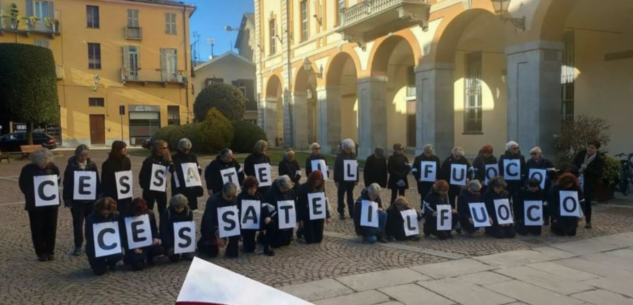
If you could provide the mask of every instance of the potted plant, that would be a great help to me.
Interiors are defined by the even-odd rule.
[[[599,202],[603,202],[608,201],[614,198],[615,187],[619,182],[622,169],[622,165],[620,161],[612,157],[606,156],[604,158],[604,165],[602,174],[602,178],[596,189],[596,200]]]
[[[11,27],[13,30],[17,30],[19,26],[19,21],[18,14],[19,12],[15,3],[12,3],[11,6],[10,10],[10,14],[11,15],[7,16],[10,20]]]
[[[54,19],[50,18],[44,18],[44,22],[47,28],[53,30],[51,31],[56,32],[56,24]]]
[[[29,17],[25,17],[23,18],[28,19],[28,23],[31,29],[32,28],[36,28],[37,26],[37,24],[41,19],[35,16],[31,16]]]

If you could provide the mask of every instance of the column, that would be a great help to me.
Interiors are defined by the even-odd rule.
[[[322,153],[328,154],[337,149],[341,140],[341,90],[340,86],[328,86],[324,88],[317,88],[318,136],[318,141],[321,145]]]
[[[561,110],[561,71],[563,42],[556,42],[536,41],[520,45],[511,46],[506,49],[508,63],[507,67],[508,101],[508,124],[507,128],[508,140],[515,140],[522,146],[524,151],[538,145],[546,152],[554,152],[552,137],[560,132]]]
[[[449,155],[454,145],[454,63],[430,63],[416,68],[416,97],[417,101],[416,116],[416,138],[417,136],[416,154],[421,154],[425,144],[433,144],[437,155],[443,158]]]
[[[357,86],[359,101],[359,147],[358,152],[359,158],[363,159],[372,154],[375,147],[381,147],[387,150],[387,132],[386,97],[387,77],[372,77],[358,80],[358,86]]]
[[[287,148],[293,147],[294,143],[293,142],[293,138],[294,126],[292,126],[293,119],[293,110],[292,95],[288,90],[284,90],[283,99],[283,107],[284,111],[283,122],[283,135],[284,147]]]
[[[307,96],[307,92],[296,92],[293,94],[292,113],[292,148],[299,150],[304,150],[308,148],[308,137]]]
[[[269,97],[264,99],[262,107],[260,108],[263,118],[261,125],[266,133],[270,143],[271,147],[274,147],[275,139],[278,135],[277,130],[277,103],[282,102],[281,99]]]

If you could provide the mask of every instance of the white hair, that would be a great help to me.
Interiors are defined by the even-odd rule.
[[[540,154],[542,153],[542,149],[538,146],[533,147],[530,151],[530,155],[532,153],[536,153]]]
[[[186,208],[188,207],[188,198],[181,194],[176,194],[178,195],[173,196],[170,201],[170,206],[176,208],[181,208],[179,207]]]
[[[373,183],[367,187],[368,196],[369,195],[379,196],[382,190],[379,184],[375,183]]]
[[[284,152],[284,159],[288,160],[289,156],[294,156],[295,154],[294,150],[290,149],[289,149]]]
[[[514,146],[519,147],[519,144],[517,142],[513,141],[510,141],[506,143],[505,149],[506,151],[510,151]]]
[[[30,157],[31,162],[42,168],[48,163],[52,161],[53,155],[47,148],[43,148],[41,149],[36,151],[31,154]]]
[[[228,195],[236,196],[237,194],[237,186],[231,182],[228,182],[223,185],[222,192],[223,194]]]
[[[184,139],[180,139],[178,143],[178,149],[183,150],[188,149],[186,150],[190,150],[192,148],[192,144],[190,140],[187,138],[182,138]]]
[[[459,146],[457,146],[453,148],[451,152],[454,157],[460,156],[464,156],[465,153],[463,148]]]
[[[292,181],[288,175],[281,175],[277,180],[277,186],[278,186],[280,190],[288,190],[292,189]]]
[[[319,143],[315,142],[311,144],[310,147],[311,149],[320,148],[321,148],[321,145]]]
[[[432,144],[426,144],[425,146],[424,144],[423,151],[426,153],[434,153],[434,149]]]
[[[344,139],[341,143],[342,149],[345,150],[347,149],[352,150],[355,148],[355,143],[352,139],[348,138],[346,139]]]

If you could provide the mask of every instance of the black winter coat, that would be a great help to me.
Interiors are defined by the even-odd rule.
[[[201,224],[201,239],[209,241],[215,240],[215,233],[218,229],[219,224],[218,217],[218,208],[233,206],[237,206],[237,201],[234,199],[230,201],[226,201],[220,191],[211,196],[207,201]]]
[[[425,196],[424,190],[429,190],[435,182],[421,182],[420,179],[422,175],[423,171],[422,164],[423,161],[430,162],[434,162],[436,165],[436,179],[440,179],[441,169],[441,163],[439,158],[435,155],[428,157],[422,154],[415,158],[412,171],[413,175],[417,181],[418,193]]]
[[[160,235],[163,246],[167,249],[174,248],[174,223],[181,222],[193,221],[193,213],[191,209],[187,208],[180,213],[177,213],[174,208],[170,206],[166,210],[161,216],[160,227]]]
[[[305,183],[300,186],[298,191],[297,210],[297,218],[301,221],[305,222],[310,221],[310,214],[309,207],[308,194],[313,193],[319,193],[321,192],[325,194],[325,188],[318,190],[312,190],[308,184],[309,183]],[[330,219],[330,214],[329,207],[327,204],[327,194],[326,199],[325,205],[326,211],[326,218]]]
[[[150,224],[150,227],[152,239],[160,239],[160,237],[158,232],[157,223],[154,211],[150,210],[149,209],[146,213],[148,216]],[[129,250],[128,246],[129,248],[127,237],[127,228],[125,224],[125,218],[128,218],[126,217],[120,217],[120,221],[121,235],[123,247],[127,250]],[[139,216],[143,216],[141,215],[136,215]]]
[[[494,188],[490,187],[483,196],[484,201],[486,206],[486,209],[490,217],[494,221],[492,227],[499,226],[498,220],[494,203],[494,200],[501,199],[508,199],[509,201],[510,195],[507,190],[503,190],[499,193],[495,192]]]
[[[353,216],[356,234],[360,236],[364,236],[367,228],[361,226],[360,221],[361,219],[362,201],[365,200],[371,201],[368,194],[367,189],[363,189],[361,192],[361,196],[355,201],[354,210],[354,216]],[[375,201],[378,205],[379,209],[383,208],[381,199],[379,196]]]
[[[178,151],[172,158],[174,165],[174,170],[171,181],[172,187],[172,196],[179,194],[182,194],[189,199],[189,207],[193,210],[197,209],[197,199],[193,200],[194,198],[203,196],[204,194],[202,186],[186,187],[185,178],[182,167],[182,164],[189,163],[195,163],[198,168],[199,175],[203,175],[196,156],[194,153],[185,154],[181,151]]]
[[[457,204],[457,209],[461,219],[468,219],[473,217],[471,213],[469,203],[483,203],[482,195],[478,192],[476,193],[472,193],[467,189],[463,189],[460,193],[458,197]]]
[[[598,152],[595,159],[589,164],[582,174],[584,179],[583,187],[584,187],[583,191],[585,196],[592,200],[598,184],[602,175],[603,170],[604,166],[604,158],[602,154]],[[574,165],[579,171],[584,161],[585,155],[587,154],[586,150],[585,150],[578,153],[574,159]]]
[[[357,169],[357,176],[356,174],[357,180],[355,181],[345,181],[344,178],[344,160],[356,160],[356,156],[353,152],[349,153],[342,152],[337,155],[337,157],[335,162],[334,175],[334,181],[337,183],[351,183],[358,182],[358,166]],[[365,168],[366,169],[367,168],[367,164],[366,163]]]
[[[110,197],[116,201],[120,200],[118,198],[117,185],[115,177],[115,172],[127,171],[131,170],[131,163],[130,159],[126,155],[122,159],[118,159],[110,157],[105,161],[102,166],[102,170],[101,183],[104,197]]]
[[[313,170],[312,165],[312,161],[315,160],[324,160],[326,164],[328,167],[327,160],[324,156],[320,155],[317,156],[311,155],[306,159],[305,168],[306,177],[307,177],[311,174]],[[329,170],[328,168],[327,174],[328,178],[332,179],[329,176]]]
[[[271,163],[269,156],[262,154],[251,154],[245,159],[244,166],[244,172],[246,176],[250,176],[257,177],[255,171],[255,165],[264,163],[270,165]],[[257,191],[262,194],[267,194],[270,188],[271,187],[264,187],[260,186]],[[270,179],[274,179],[271,176]]]
[[[451,165],[456,164],[466,165],[467,168],[466,177],[470,177],[469,173],[473,170],[470,164],[466,158],[462,156],[458,161],[452,154],[444,161],[441,167],[441,176],[440,174],[441,179],[446,180],[450,185],[451,177]],[[461,188],[463,186],[451,185],[451,189]]]
[[[540,189],[536,192],[531,192],[526,186],[517,193],[513,199],[513,204],[514,216],[515,222],[524,222],[525,218],[525,201],[542,201],[543,203],[547,200],[546,195],[544,191]]]
[[[93,226],[94,224],[110,222],[116,222],[119,227],[119,235],[122,243],[126,236],[122,234],[123,230],[121,227],[120,216],[118,212],[113,212],[106,219],[99,214],[93,213],[86,218],[85,226],[85,230],[86,248],[85,247],[86,254],[89,260],[95,259],[95,246]],[[123,250],[123,245],[121,247]]]
[[[73,200],[75,184],[74,178],[75,179],[74,173],[78,171],[93,172],[95,173],[97,181],[96,190],[96,198],[100,198],[102,193],[100,179],[97,165],[92,161],[88,158],[86,161],[86,167],[82,170],[77,162],[76,156],[72,156],[74,157],[69,158],[64,174],[63,187],[63,199],[66,206],[69,207],[76,205],[93,204],[96,200]]]
[[[485,185],[486,178],[486,174],[485,169],[486,169],[486,165],[490,165],[493,164],[498,165],[498,161],[497,161],[496,157],[492,156],[486,158],[481,155],[478,155],[473,162],[473,178],[476,179],[480,181],[482,185]]]
[[[529,175],[529,170],[533,168],[536,169],[545,169],[545,170],[554,168],[554,164],[548,159],[542,158],[538,161],[533,160],[535,159],[530,158],[526,163],[526,167],[527,175]],[[552,170],[546,171],[545,184],[544,190],[546,194],[551,187],[552,183],[556,178],[556,172]],[[528,179],[529,181],[529,176],[526,176],[526,185]]]
[[[388,172],[387,159],[385,158],[377,159],[372,153],[366,160],[363,173],[364,175],[364,182],[366,187],[374,183],[379,184],[383,188],[387,187],[388,176]]]
[[[216,156],[218,157],[210,163],[205,169],[205,178],[208,190],[212,190],[214,194],[221,192],[223,185],[223,181],[221,171],[230,168],[234,168],[240,185],[242,185],[245,178],[244,173],[239,163],[234,158],[231,162],[227,163],[221,160],[220,156]]]
[[[242,215],[242,210],[244,209],[243,204],[243,200],[254,200],[260,202],[260,218],[259,222],[260,226],[260,230],[264,226],[264,222],[265,218],[270,217],[270,214],[264,203],[264,197],[260,193],[256,193],[253,196],[249,195],[244,189],[237,197],[237,202],[238,210],[240,211],[240,215]],[[242,232],[243,231],[248,229],[241,228]]]
[[[301,169],[299,164],[295,158],[291,161],[285,159],[285,158],[279,163],[278,168],[279,176],[281,176],[285,175],[289,176],[295,185],[298,185],[301,178],[301,174],[300,171]]]
[[[555,185],[550,189],[547,200],[548,204],[548,208],[553,222],[557,223],[561,226],[566,229],[574,229],[578,227],[579,218],[571,216],[561,216],[560,205],[560,191],[578,191],[578,198],[581,210],[584,211],[585,197],[583,191],[577,188],[567,189],[561,189],[559,186]]]
[[[285,194],[280,191],[278,185],[277,181],[275,181],[266,196],[264,201],[268,204],[269,213],[276,223],[278,223],[278,202],[281,201],[291,200],[295,201],[295,210],[297,206],[296,199],[296,195],[293,189],[291,189]],[[297,216],[297,221],[300,220]],[[295,214],[299,215],[298,213]]]
[[[152,177],[151,178],[153,164],[161,165],[166,167],[169,172],[173,173],[173,162],[171,163],[167,162],[161,155],[161,157],[149,156],[144,161],[141,168],[139,175],[139,184],[142,189],[146,191],[150,191],[150,184]]]
[[[511,152],[506,151],[505,154],[500,157],[499,162],[499,166],[500,176],[504,177],[507,184],[507,191],[513,194],[519,191],[521,187],[523,187],[525,183],[527,175],[527,168],[524,156],[519,152],[515,154]],[[505,177],[504,160],[520,160],[520,180],[509,180]]]
[[[388,164],[388,170],[389,174],[388,187],[390,189],[400,189],[401,187],[397,186],[398,181],[402,180],[405,184],[404,189],[409,189],[409,184],[407,176],[411,170],[411,166],[408,159],[405,155],[398,155],[394,154],[389,157]]]
[[[41,176],[56,175],[58,178],[58,186],[60,183],[61,179],[59,170],[55,164],[51,163],[48,164],[44,170],[31,162],[23,167],[19,177],[19,186],[25,198],[25,210],[30,211],[40,211],[50,209],[55,209],[59,207],[59,205],[42,207],[36,207],[35,202],[36,201],[34,181],[34,176]]]

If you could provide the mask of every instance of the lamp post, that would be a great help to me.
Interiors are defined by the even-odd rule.
[[[504,22],[510,22],[518,29],[525,31],[526,28],[525,23],[525,17],[518,18],[508,17],[504,17],[504,15],[508,14],[511,0],[491,0],[496,14]]]
[[[306,57],[303,62],[303,69],[309,74],[311,73],[312,69],[312,65],[309,59]],[[316,72],[313,74],[319,78],[321,78],[323,73],[323,69],[321,66],[320,71]]]
[[[97,91],[99,87],[100,83],[100,76],[96,74],[95,74],[93,78],[94,82],[93,91]]]

